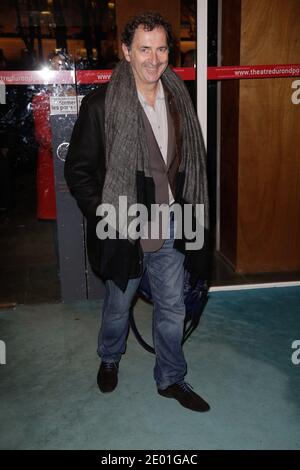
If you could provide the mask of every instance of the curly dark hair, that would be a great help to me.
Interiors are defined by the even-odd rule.
[[[143,25],[145,31],[151,31],[155,28],[159,27],[163,27],[166,31],[167,43],[170,49],[173,45],[173,37],[171,25],[157,12],[145,12],[145,13],[132,17],[128,23],[126,24],[123,32],[121,35],[121,42],[125,44],[130,49],[136,29],[141,25]]]

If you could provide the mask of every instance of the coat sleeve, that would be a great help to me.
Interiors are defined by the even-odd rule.
[[[64,176],[71,193],[74,197],[81,211],[86,218],[95,217],[97,208],[101,201],[101,196],[105,174],[104,110],[104,97],[102,92],[95,95],[85,97],[82,101],[78,118],[74,126],[64,168]]]

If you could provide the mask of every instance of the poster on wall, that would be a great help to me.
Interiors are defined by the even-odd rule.
[[[70,193],[64,178],[64,165],[74,124],[77,118],[78,109],[83,96],[78,96],[74,95],[50,96],[50,117],[56,194],[57,226],[57,232],[59,252],[59,265],[62,300],[66,302],[71,301],[88,299],[97,299],[102,298],[104,289],[102,283],[93,273],[87,261],[85,241],[85,226],[84,219],[74,199]]]

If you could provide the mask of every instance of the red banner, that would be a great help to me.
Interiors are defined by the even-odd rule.
[[[77,84],[90,84],[92,83],[99,84],[107,82],[110,78],[112,73],[112,70],[77,70],[76,73],[76,78]]]
[[[77,70],[76,73],[76,80],[78,84],[103,83],[109,81],[112,71],[113,70]],[[174,68],[173,70],[184,80],[195,80],[196,74],[196,70],[193,66],[192,68]]]
[[[208,67],[207,79],[210,80],[239,79],[251,79],[272,78],[295,77],[300,76],[300,64],[283,64],[279,65],[270,65],[236,66]]]
[[[182,80],[191,81],[196,79],[196,68],[192,67],[193,68],[175,68],[173,69],[176,73]]]
[[[74,71],[54,71],[46,68],[38,71],[0,71],[0,83],[2,82],[7,85],[37,85],[60,84],[75,84],[75,75]]]
[[[246,66],[239,66],[207,67],[207,80],[239,79],[275,78],[290,77],[295,77],[300,76],[300,64],[285,64],[281,65],[268,65]],[[110,70],[105,71],[97,70],[80,70],[76,72],[77,84],[102,83],[109,81],[112,71]],[[174,68],[173,70],[185,81],[195,80],[196,76],[196,68],[192,67],[190,68]]]
[[[0,71],[0,81],[6,85],[31,85],[72,84],[98,84],[107,82],[110,78],[112,70],[77,70],[75,79],[75,71],[53,71],[46,69],[38,71]],[[280,78],[289,77],[300,77],[300,64],[282,64],[280,65],[233,66],[213,67],[207,67],[207,80],[242,79]],[[184,80],[195,80],[196,76],[196,68],[192,67],[190,68],[174,68],[174,71]]]

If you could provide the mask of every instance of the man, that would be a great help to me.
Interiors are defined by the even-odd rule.
[[[184,267],[190,272],[195,281],[203,271],[204,249],[194,252],[186,250],[184,239],[174,239],[174,218],[171,211],[168,220],[170,234],[166,237],[160,226],[158,237],[136,239],[130,235],[119,228],[117,237],[96,237],[97,218],[96,213],[98,205],[105,204],[120,210],[120,196],[126,196],[129,208],[142,203],[150,215],[153,205],[192,204],[207,203],[207,190],[204,147],[199,124],[190,99],[183,83],[168,67],[169,50],[172,44],[171,26],[157,13],[146,13],[132,19],[126,26],[122,36],[122,49],[125,57],[116,67],[109,83],[84,98],[73,133],[65,166],[65,177],[71,191],[88,222],[87,233],[88,256],[91,264],[105,282],[106,292],[103,308],[102,323],[99,334],[98,353],[102,360],[97,379],[100,390],[105,393],[113,391],[117,387],[119,363],[125,350],[129,324],[129,311],[143,273],[147,268],[154,304],[153,337],[156,355],[154,375],[159,394],[165,397],[177,399],[181,405],[195,411],[208,411],[209,405],[184,382],[187,368],[181,345],[185,312],[183,293]],[[104,213],[98,210],[97,215]]]

